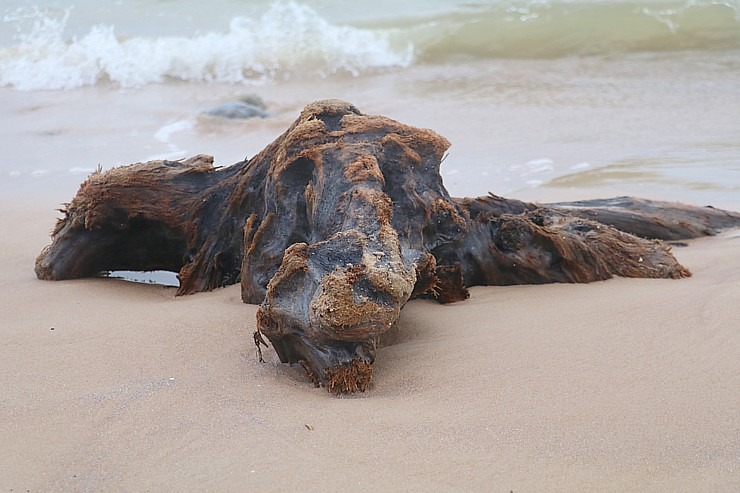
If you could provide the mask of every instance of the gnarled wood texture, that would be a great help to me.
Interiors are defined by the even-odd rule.
[[[404,304],[414,296],[432,296],[444,303],[466,299],[468,285],[560,282],[588,282],[616,277],[678,278],[690,275],[659,239],[685,238],[714,233],[716,229],[740,225],[738,213],[628,198],[544,205],[520,202],[491,195],[475,199],[450,199],[438,170],[449,143],[431,130],[414,128],[380,116],[366,116],[348,102],[329,100],[310,104],[291,127],[254,158],[226,168],[215,168],[209,156],[198,156],[182,162],[154,161],[93,173],[82,186],[52,233],[52,242],[37,258],[36,273],[40,279],[65,279],[89,276],[112,270],[171,270],[179,273],[179,295],[214,289],[240,281],[244,302],[259,304],[256,341],[269,339],[283,363],[301,363],[312,380],[336,393],[363,391],[369,386],[379,338],[395,323]]]

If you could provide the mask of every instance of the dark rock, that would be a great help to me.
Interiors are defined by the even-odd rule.
[[[269,115],[264,109],[252,104],[240,101],[232,101],[220,105],[204,113],[212,117],[231,119],[267,118]]]

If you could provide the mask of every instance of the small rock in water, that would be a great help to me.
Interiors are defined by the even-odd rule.
[[[236,101],[231,101],[220,105],[204,113],[210,116],[231,119],[248,119],[258,117],[265,118],[270,115],[265,111],[266,107],[264,102],[259,96],[253,95],[246,95],[241,97]]]
[[[255,94],[247,94],[239,97],[237,101],[255,106],[263,110],[267,110],[267,106],[264,101],[261,97]]]

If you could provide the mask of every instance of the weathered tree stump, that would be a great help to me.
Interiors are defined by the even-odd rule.
[[[300,363],[313,381],[335,393],[364,391],[370,384],[378,340],[395,323],[404,304],[414,296],[431,296],[444,303],[466,299],[468,286],[558,282],[588,282],[616,277],[680,278],[690,275],[660,240],[713,234],[716,229],[740,225],[739,213],[628,198],[542,205],[490,196],[473,199],[450,199],[438,170],[449,143],[431,130],[414,128],[380,116],[366,116],[349,103],[332,100],[311,103],[285,133],[252,159],[224,168],[214,168],[211,157],[200,155],[184,161],[151,161],[94,173],[82,185],[54,229],[52,243],[41,252],[35,266],[40,279],[66,279],[93,276],[112,270],[167,270],[179,273],[179,296],[241,282],[242,299],[258,305],[256,344],[269,340],[283,363]]]

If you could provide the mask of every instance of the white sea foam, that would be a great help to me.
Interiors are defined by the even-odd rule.
[[[181,120],[170,123],[160,128],[154,135],[155,138],[161,142],[166,143],[170,143],[171,136],[177,133],[192,129],[195,125],[195,121],[191,118],[186,120]]]
[[[569,167],[570,170],[583,170],[587,169],[591,167],[591,164],[587,162],[583,162],[575,164]]]
[[[16,44],[0,49],[0,86],[11,86],[20,90],[67,89],[96,84],[99,80],[109,80],[122,87],[136,87],[169,79],[191,81],[254,82],[306,73],[323,76],[343,71],[356,75],[366,70],[410,65],[412,56],[412,46],[399,52],[391,48],[389,41],[381,32],[332,24],[307,6],[291,2],[276,2],[259,18],[234,17],[226,32],[210,32],[188,36],[137,37],[122,39],[116,36],[115,26],[98,24],[81,37],[66,39],[65,30],[70,14],[69,9],[61,18],[39,13],[29,31],[20,33]]]
[[[180,120],[169,123],[159,128],[154,135],[155,139],[167,145],[168,151],[150,156],[146,160],[175,160],[184,158],[188,154],[187,150],[181,148],[171,141],[172,136],[178,133],[187,131],[193,129],[196,124],[196,120],[192,119]]]
[[[32,2],[13,1],[23,8],[6,7],[0,28],[0,79],[0,84],[23,90],[76,88],[108,80],[121,87],[136,87],[171,79],[199,82],[261,83],[278,78],[345,73],[357,75],[371,70],[409,66],[412,62],[440,64],[474,58],[543,58],[626,53],[740,49],[740,0],[493,0],[485,2],[442,1],[438,2],[392,2],[388,0],[357,0],[349,10],[342,0],[313,1],[323,14],[297,2],[280,1],[266,8],[264,0],[244,1],[218,0],[201,7],[197,1],[179,2],[176,8],[158,0],[121,0],[114,2],[36,0]],[[222,14],[235,10],[244,15],[229,19]],[[60,14],[59,3],[77,6]],[[95,24],[101,14],[109,15],[105,24]],[[356,25],[343,25],[327,19],[339,19]],[[13,33],[14,44],[6,45]],[[35,2],[43,7],[27,8]]]
[[[531,160],[526,163],[526,167],[533,172],[552,171],[554,162],[551,158],[541,158],[539,159]]]
[[[527,177],[533,175],[552,172],[554,169],[554,161],[549,158],[541,158],[537,159],[531,160],[523,164],[511,165],[509,170],[518,172],[523,177]]]

